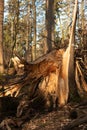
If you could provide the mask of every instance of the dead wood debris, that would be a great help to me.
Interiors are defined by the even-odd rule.
[[[86,99],[87,95],[87,70],[83,61],[81,57],[79,60],[76,60],[76,64],[75,77],[78,90],[80,97],[84,98],[85,97]]]
[[[55,99],[55,94],[53,93],[48,97],[44,98],[43,93],[45,92],[43,91],[41,92],[39,88],[39,86],[45,82],[45,84],[47,83],[48,88],[45,89],[48,89],[50,84],[49,80],[51,80],[51,78],[52,74],[55,78],[56,70],[57,69],[59,71],[62,65],[62,58],[63,50],[59,51],[55,51],[55,49],[53,52],[48,54],[48,56],[46,55],[32,63],[27,63],[24,61],[23,60],[24,66],[24,73],[21,75],[16,75],[12,77],[9,77],[8,80],[7,84],[2,85],[3,83],[2,81],[1,88],[2,89],[3,87],[3,89],[0,93],[1,96],[6,96],[8,95],[14,97],[18,97],[18,104],[16,112],[15,111],[16,116],[13,118],[14,117],[3,118],[3,119],[0,125],[0,129],[5,130],[26,130],[30,129],[30,130],[34,130],[34,126],[33,125],[31,129],[30,123],[29,121],[31,120],[31,121],[35,119],[38,120],[37,118],[40,113],[39,114],[40,111],[38,110],[42,110],[44,109],[44,105],[46,98],[50,99],[52,102],[53,104],[52,98],[53,94]],[[66,130],[73,129],[77,127],[79,128],[81,127],[82,129],[82,125],[87,122],[87,118],[86,114],[87,106],[85,102],[85,105],[80,105],[74,106],[74,108],[69,107],[62,112],[66,113],[66,114],[62,116],[61,115],[55,118],[59,118],[60,120],[57,120],[56,123],[56,128],[58,130],[62,130],[62,129]],[[87,85],[86,87],[87,81],[86,83],[87,70],[83,61],[76,61],[76,79],[78,90],[86,93]],[[42,126],[40,127],[35,126],[35,130],[44,130],[46,129],[51,130],[51,128],[47,127],[49,126],[49,122],[46,128],[45,125],[47,125],[42,123]],[[62,110],[58,109],[58,111],[55,111],[56,115]],[[63,121],[60,117],[63,118],[67,114],[67,116]],[[50,118],[53,118],[53,114],[51,117],[48,116],[49,119],[47,120],[50,120]],[[53,129],[55,129],[55,126],[52,126],[52,130]],[[42,120],[45,120],[45,124],[46,123],[48,122],[44,119]],[[41,89],[43,90],[43,84]],[[48,112],[48,114],[46,113],[48,115],[50,114]],[[10,114],[7,116],[11,116]],[[52,123],[54,123],[55,124],[53,120]],[[36,121],[39,123],[41,122]],[[81,84],[78,83],[81,82]],[[48,92],[49,94],[49,89]],[[56,57],[55,55],[56,53]],[[84,83],[85,81],[85,85]],[[61,123],[61,127],[60,125]]]

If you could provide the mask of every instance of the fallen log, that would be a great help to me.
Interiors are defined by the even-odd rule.
[[[83,124],[86,123],[87,123],[87,116],[84,116],[80,118],[73,121],[67,125],[65,126],[64,127],[62,130],[71,130],[76,127],[78,127],[78,126]]]

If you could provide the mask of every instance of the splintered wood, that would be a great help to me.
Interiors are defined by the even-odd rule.
[[[85,97],[86,99],[87,95],[87,83],[84,76],[84,71],[82,71],[86,69],[84,68],[82,68],[81,63],[83,63],[81,58],[79,62],[77,59],[76,64],[75,77],[78,90],[79,94],[81,97]]]
[[[15,78],[13,82],[14,84],[10,85],[9,89],[6,89],[2,94],[3,96],[3,94],[7,96],[7,95],[16,96],[18,95],[20,89],[25,86],[28,85],[28,87],[32,86],[31,92],[33,96],[33,92],[36,93],[38,92],[37,96],[38,95],[40,94],[38,93],[42,93],[43,96],[46,101],[46,104],[50,104],[49,107],[53,105],[51,104],[55,104],[52,106],[58,106],[58,103],[61,106],[66,104],[67,100],[68,100],[66,82],[67,82],[65,77],[67,72],[63,70],[66,69],[66,65],[64,69],[63,60],[64,50],[62,49],[58,50],[54,50],[51,52],[47,54],[42,57],[31,63],[24,63],[24,70],[26,74],[27,75],[23,77],[25,78],[20,78],[20,83],[18,78],[15,83]],[[68,61],[65,59],[64,59],[64,60]],[[39,89],[39,91],[36,90]]]

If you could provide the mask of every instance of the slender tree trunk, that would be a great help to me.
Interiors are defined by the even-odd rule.
[[[31,26],[30,21],[31,23],[30,18],[30,2],[29,4],[30,0],[28,0],[27,14],[27,18],[26,25],[27,23],[26,36],[26,48],[25,52],[26,50],[25,54],[25,58],[27,62],[31,60],[30,58],[29,60],[29,56],[30,46],[30,38],[29,40],[31,33]]]
[[[4,7],[4,0],[0,0],[0,73],[3,73],[4,71],[4,59],[3,56],[4,58],[3,53],[3,21]]]
[[[12,54],[12,56],[15,49],[17,51],[18,46],[17,43],[17,37],[19,29],[18,30],[19,26],[19,0],[15,0],[17,1],[15,6],[16,10],[15,8],[16,12],[14,15],[14,22],[13,20],[14,26],[13,25],[14,30],[13,41]]]
[[[83,29],[84,31],[84,0],[82,0],[81,5],[81,21],[82,25],[81,23],[82,32],[81,43],[83,47],[84,41],[84,36],[83,31],[84,33]]]
[[[16,5],[17,3],[16,7],[17,5],[17,10],[15,20],[16,20],[15,23],[15,47],[16,51],[18,48],[17,39],[19,37],[17,37],[19,30],[19,0],[17,0],[17,1]]]
[[[36,5],[35,4],[36,0],[31,1],[34,3],[32,3],[33,5],[33,26],[34,32],[32,33],[34,33],[33,37],[32,50],[32,61],[36,59]]]
[[[63,105],[67,103],[69,96],[69,92],[71,96],[71,92],[72,94],[71,90],[73,91],[75,79],[74,76],[74,52],[73,43],[74,45],[73,35],[75,35],[75,30],[76,20],[77,10],[78,0],[75,0],[75,6],[74,10],[73,21],[71,31],[69,43],[68,47],[64,53],[63,55],[62,68],[61,74],[59,78],[59,84],[60,90],[63,90],[61,91],[60,92],[60,99],[59,97],[60,101],[60,105],[61,104]]]
[[[77,16],[78,4],[78,0],[75,0],[75,4],[73,18],[72,26],[71,31],[69,43],[69,60],[68,58],[69,62],[69,67],[68,72],[69,76],[68,74],[69,78],[69,83],[70,93],[74,94],[72,93],[74,93],[75,96],[75,92],[77,95],[76,91],[75,87],[76,89],[75,84],[76,86],[75,81],[75,74],[74,61],[74,51],[75,37],[75,32],[76,24]]]
[[[51,51],[54,46],[54,0],[46,0],[46,23],[47,37],[47,41],[48,51]]]

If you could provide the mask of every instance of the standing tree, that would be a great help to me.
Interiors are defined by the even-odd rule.
[[[4,0],[0,0],[0,73],[3,73],[4,71],[4,65],[3,52],[3,20],[4,6]]]
[[[51,51],[54,45],[53,42],[54,44],[54,0],[46,0],[46,23],[47,37],[47,41],[48,51]]]
[[[36,58],[36,5],[35,4],[36,0],[34,0],[32,1],[33,9],[33,38],[32,51],[32,60],[35,60]]]

